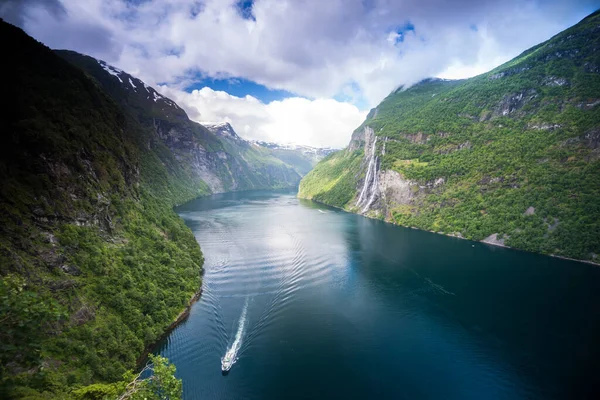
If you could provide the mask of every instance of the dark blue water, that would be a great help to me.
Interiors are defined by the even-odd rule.
[[[206,258],[202,298],[193,308],[189,319],[171,333],[160,352],[177,365],[178,375],[184,381],[184,399],[442,399],[503,399],[598,398],[600,387],[600,267],[501,248],[390,225],[296,199],[293,192],[253,192],[215,196],[190,202],[177,210],[196,235]],[[238,359],[227,376],[222,376],[220,359],[234,343],[240,330]],[[248,308],[245,323],[240,320],[244,306]]]

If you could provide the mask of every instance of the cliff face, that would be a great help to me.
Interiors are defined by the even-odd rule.
[[[170,163],[170,168],[179,174],[184,175],[200,189],[207,185],[211,193],[242,190],[293,187],[298,185],[300,177],[290,166],[271,156],[254,149],[251,144],[238,136],[229,124],[224,124],[207,127],[190,120],[185,112],[173,101],[163,96],[140,80],[102,61],[70,51],[57,51],[58,55],[89,73],[109,95],[134,119],[147,131],[146,146]],[[167,146],[168,154],[162,156],[161,146]],[[174,160],[168,160],[168,156],[173,156]]]
[[[539,252],[595,261],[600,253],[600,211],[596,205],[600,190],[600,149],[597,143],[600,127],[600,14],[594,13],[576,25],[490,72],[470,79],[459,81],[428,79],[410,88],[396,90],[371,112],[364,123],[354,132],[348,148],[323,160],[300,183],[300,195],[369,216],[407,226]]]

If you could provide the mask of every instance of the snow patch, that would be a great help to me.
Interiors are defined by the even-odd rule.
[[[98,61],[99,65],[107,72],[111,75],[115,76],[121,83],[123,83],[122,79],[118,75],[124,72],[123,71],[107,64],[103,61]]]

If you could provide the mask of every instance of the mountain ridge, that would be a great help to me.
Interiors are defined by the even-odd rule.
[[[228,191],[293,187],[299,183],[300,177],[293,169],[274,157],[254,151],[248,146],[248,142],[241,138],[230,128],[234,135],[223,135],[189,119],[185,111],[172,100],[162,95],[139,79],[100,60],[71,51],[56,51],[60,56],[89,73],[100,85],[106,91],[144,127],[150,131],[150,137],[146,145],[159,147],[164,144],[176,158],[179,165],[172,165],[171,169],[189,177],[190,184],[199,181],[204,182],[209,188],[211,193],[220,193]]]
[[[251,141],[251,143],[258,148],[266,149],[270,154],[295,168],[296,172],[301,176],[305,175],[322,159],[335,150],[331,148],[321,148],[304,145],[288,144],[282,144],[257,140]]]
[[[595,204],[600,188],[598,177],[600,153],[598,146],[600,119],[600,68],[599,13],[595,12],[577,24],[491,71],[469,79],[457,81],[426,80],[406,89],[390,93],[354,132],[347,148],[326,158],[301,181],[299,195],[365,215],[402,225],[542,253],[596,262],[600,249],[600,211]]]

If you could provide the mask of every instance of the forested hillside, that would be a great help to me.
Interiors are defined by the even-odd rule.
[[[576,25],[488,73],[463,81],[426,80],[410,88],[400,88],[389,95],[354,133],[349,147],[326,158],[300,182],[300,196],[403,225],[538,252],[595,261],[600,253],[600,148],[600,15],[597,11]]]
[[[11,25],[0,21],[6,80],[1,100],[0,193],[0,398],[98,398],[117,389],[109,383],[123,380],[123,374],[141,362],[146,348],[160,338],[200,291],[203,257],[197,241],[171,207],[198,196],[221,191],[292,186],[300,179],[293,169],[275,158],[264,157],[259,165],[241,158],[236,147],[197,123],[191,122],[181,108],[137,79],[92,58],[69,52],[54,52]]]

